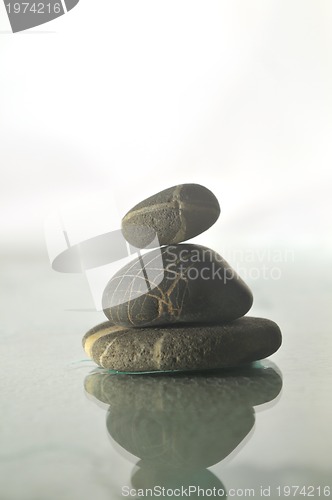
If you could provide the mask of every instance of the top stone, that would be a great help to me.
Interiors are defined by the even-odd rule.
[[[122,232],[124,237],[129,243],[138,248],[151,248],[161,245],[167,245],[179,243],[192,238],[205,231],[215,223],[220,214],[220,207],[217,199],[211,191],[199,184],[183,184],[166,189],[144,200],[131,209],[122,220]]]

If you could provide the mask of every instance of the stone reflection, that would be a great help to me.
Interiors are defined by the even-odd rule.
[[[189,498],[193,500],[202,498],[202,494],[199,495],[199,488],[204,491],[209,490],[217,492],[213,497],[220,498],[227,498],[226,489],[222,482],[210,471],[206,469],[193,471],[183,470],[177,470],[173,468],[161,468],[149,466],[143,463],[139,462],[132,475],[131,481],[133,489],[137,491],[158,488],[162,491],[162,488],[170,493],[175,492],[166,496],[166,498],[178,497],[183,498],[187,496],[185,492],[190,493]],[[141,498],[151,498],[147,494]],[[184,492],[177,496],[176,491]]]
[[[185,485],[195,485],[205,488],[225,489],[222,484],[207,468],[223,460],[243,441],[253,427],[255,420],[254,406],[273,400],[281,391],[282,379],[275,366],[267,360],[244,368],[233,370],[192,374],[154,374],[141,376],[125,374],[112,374],[103,370],[98,370],[85,377],[85,390],[98,400],[110,405],[107,414],[107,428],[110,435],[121,447],[140,459],[132,477],[132,488],[152,488],[156,485],[171,488],[181,487]]]

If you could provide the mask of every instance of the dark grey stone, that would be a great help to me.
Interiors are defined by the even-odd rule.
[[[248,287],[225,260],[213,250],[202,246],[189,244],[167,246],[149,252],[125,266],[112,277],[105,289],[102,300],[104,312],[108,319],[119,325],[133,327],[164,325],[179,323],[217,323],[231,321],[245,315],[249,310],[253,301],[252,293]]]
[[[262,359],[274,353],[281,346],[281,333],[279,327],[272,321],[260,318],[244,317],[228,324],[218,325],[186,325],[169,327],[131,328],[119,327],[112,324],[103,323],[98,330],[87,334],[84,338],[84,347],[88,355],[99,365],[104,368],[127,372],[165,371],[172,370],[205,370],[234,367],[257,360]]]
[[[206,188],[197,184],[184,184],[169,188],[158,193],[141,202],[131,209],[124,217],[122,221],[122,231],[126,241],[139,248],[145,248],[150,245],[155,246],[178,243],[192,238],[205,231],[215,223],[221,213],[218,201],[214,194]],[[151,243],[157,235],[159,242]]]

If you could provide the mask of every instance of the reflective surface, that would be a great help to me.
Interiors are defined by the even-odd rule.
[[[269,498],[278,498],[278,487],[297,485],[314,488],[315,498],[319,497],[317,487],[331,486],[332,440],[330,425],[332,413],[330,393],[331,380],[330,291],[326,274],[327,262],[317,262],[307,269],[308,283],[320,283],[319,287],[303,287],[302,272],[306,262],[299,260],[287,268],[281,281],[251,284],[256,300],[252,314],[269,317],[280,324],[284,339],[283,347],[270,360],[239,370],[203,374],[118,375],[106,373],[85,358],[81,345],[81,339],[86,330],[103,320],[103,315],[92,310],[89,292],[81,276],[59,275],[50,270],[46,256],[29,257],[2,256],[1,335],[2,366],[1,401],[0,497],[6,500],[30,500],[117,499],[146,488],[161,487],[174,491],[178,488],[200,487],[236,498],[241,496],[241,490],[250,489],[258,499],[271,488]],[[199,498],[193,490],[191,498]]]
[[[213,372],[205,374],[157,375],[136,376],[132,375],[112,375],[100,369],[85,378],[85,390],[98,400],[109,405],[106,421],[107,431],[114,441],[120,445],[119,452],[126,450],[140,459],[137,470],[133,473],[131,483],[136,490],[157,486],[163,486],[170,489],[186,484],[210,488],[218,484],[218,479],[206,469],[222,461],[240,445],[253,428],[255,420],[254,406],[263,404],[277,397],[282,387],[282,379],[273,365],[266,362],[237,370]]]

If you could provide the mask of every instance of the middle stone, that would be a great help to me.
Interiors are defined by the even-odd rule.
[[[231,321],[245,315],[252,306],[253,297],[249,288],[226,261],[216,252],[206,247],[192,244],[181,244],[162,247],[140,256],[125,266],[112,277],[105,289],[102,301],[105,315],[115,324],[130,327],[134,327],[183,323],[219,323]]]

